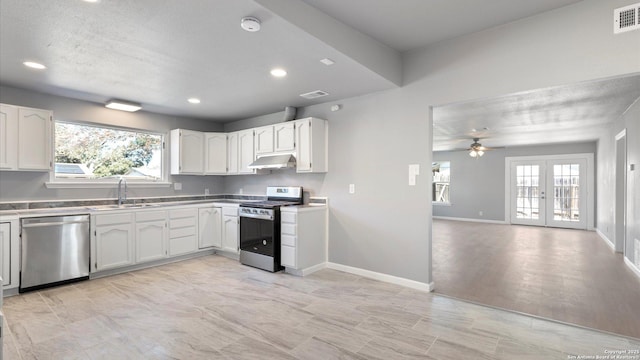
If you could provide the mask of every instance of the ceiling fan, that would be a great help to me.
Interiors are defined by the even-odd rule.
[[[469,151],[469,155],[472,157],[477,158],[483,156],[485,151],[490,150],[492,149],[485,147],[480,143],[479,142],[480,138],[473,138],[473,142],[467,150]]]

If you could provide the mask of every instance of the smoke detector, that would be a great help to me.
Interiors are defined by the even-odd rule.
[[[249,32],[256,32],[260,30],[261,26],[260,20],[254,17],[245,17],[241,19],[241,28]]]

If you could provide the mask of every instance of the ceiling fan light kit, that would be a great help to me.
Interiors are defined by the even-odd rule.
[[[476,158],[480,157],[484,155],[484,150],[485,148],[478,142],[480,138],[474,138],[473,141],[474,141],[470,146],[469,151],[469,155],[474,158]]]

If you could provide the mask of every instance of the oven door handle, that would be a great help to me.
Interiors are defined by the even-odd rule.
[[[244,218],[242,217],[249,218],[265,220],[274,221],[274,217],[271,215],[250,214],[246,214],[242,213],[238,215],[241,217],[239,218]]]

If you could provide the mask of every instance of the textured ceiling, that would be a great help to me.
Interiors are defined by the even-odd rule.
[[[473,0],[467,1],[451,0],[302,0],[307,3],[362,32],[399,51],[405,51],[426,46],[436,42],[479,31],[578,2],[581,0]]]
[[[170,0],[100,1],[93,3],[77,0],[1,0],[0,5],[0,84],[101,103],[117,98],[141,103],[146,111],[221,121],[228,121],[280,111],[286,106],[304,106],[341,99],[396,87],[401,70],[400,51],[501,24],[572,3],[576,0],[455,0],[348,0],[301,1],[297,0]],[[262,19],[262,31],[255,33],[244,32],[239,25],[240,19],[248,14]],[[299,94],[315,90],[328,91],[329,96],[313,100],[302,99]],[[49,67],[43,71],[28,70],[21,63],[26,60],[40,61]],[[289,74],[285,79],[273,79],[268,72],[275,66],[286,68]],[[329,68],[318,61],[326,56],[337,63]],[[199,97],[203,102],[198,105],[187,104],[188,97]]]
[[[434,136],[434,150],[466,149],[474,137],[480,137],[483,145],[493,147],[588,141],[594,141],[607,129],[607,125],[619,118],[635,101],[640,101],[640,75],[634,75],[526,92],[499,97],[437,107],[433,108]]]

